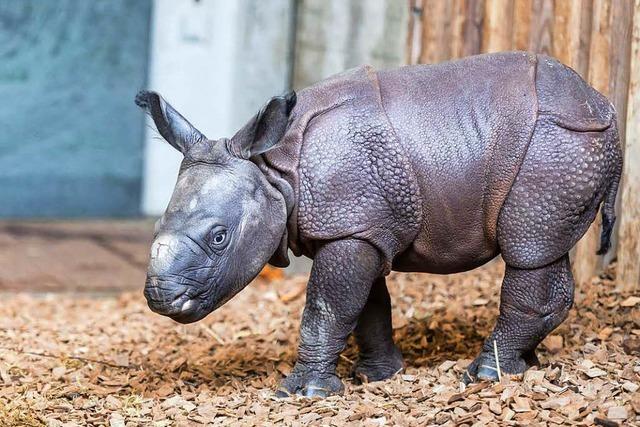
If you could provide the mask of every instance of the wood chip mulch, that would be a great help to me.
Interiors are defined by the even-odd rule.
[[[322,400],[295,398],[280,400],[273,398],[275,387],[294,364],[299,321],[304,302],[305,278],[261,278],[222,308],[199,323],[185,326],[149,312],[140,292],[98,297],[67,294],[3,294],[0,306],[0,426],[94,426],[309,425],[436,425],[479,426],[526,425],[640,425],[640,297],[619,292],[609,272],[577,292],[576,304],[567,321],[544,342],[540,352],[542,367],[528,371],[522,380],[504,377],[501,383],[460,386],[459,379],[489,332],[497,312],[502,264],[494,261],[489,267],[461,275],[443,276],[393,273],[389,281],[394,303],[395,336],[405,357],[407,370],[388,381],[359,385],[346,379],[346,394]],[[346,378],[357,355],[353,342],[340,360],[339,372]]]

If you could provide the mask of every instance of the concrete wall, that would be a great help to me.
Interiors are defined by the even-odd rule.
[[[363,64],[369,64],[380,68],[396,66],[404,63],[409,17],[409,6],[407,1],[395,0],[300,0],[298,6],[293,87],[301,88],[335,73]]]
[[[162,142],[151,124],[135,106],[131,100],[139,88],[148,87],[159,91],[210,138],[230,136],[269,98],[294,86],[298,88],[364,62],[381,67],[402,63],[408,10],[406,1],[382,0],[98,0],[1,0],[0,5],[0,159],[0,216],[135,216],[141,213],[158,216],[165,208],[175,182],[180,156],[167,144]]]
[[[146,75],[150,0],[62,0],[50,1],[28,0],[1,0],[0,9],[0,217],[103,216],[138,216],[141,185],[143,120],[132,101],[136,91],[145,84]]]
[[[183,1],[155,0],[149,87],[159,91],[185,116],[210,138],[230,136],[272,96],[283,92],[292,86],[300,88],[340,71],[365,62],[381,68],[403,64],[409,10],[406,2],[393,0],[271,0],[267,1],[251,0],[228,1],[220,0]],[[160,141],[151,123],[146,140],[145,177],[143,212],[152,215],[162,214],[167,204],[174,185],[181,156],[167,144]],[[308,259],[291,257],[290,272],[306,272],[311,267]]]
[[[271,96],[284,92],[290,85],[291,32],[293,0],[241,0],[237,1],[219,0],[154,0],[149,87],[160,92],[175,107],[209,138],[231,137]],[[143,210],[146,214],[157,215],[163,212],[169,200],[176,178],[181,155],[160,139],[150,121],[145,146],[145,160]]]

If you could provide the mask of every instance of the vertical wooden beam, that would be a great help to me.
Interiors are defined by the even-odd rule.
[[[579,7],[575,7],[580,4],[580,0],[568,0],[555,2],[554,9],[553,43],[552,48],[553,55],[565,64],[575,68],[576,57],[580,47],[581,16]]]
[[[619,119],[619,131],[624,141],[626,125],[627,104],[629,83],[629,71],[631,56],[631,36],[633,25],[633,2],[628,0],[611,0],[611,22],[615,23],[611,29],[611,37],[609,93],[609,97],[616,109]]]
[[[531,27],[532,13],[532,0],[515,0],[513,24],[514,28],[512,47],[513,49],[526,51],[529,50],[529,43]]]
[[[590,52],[590,60],[588,75],[589,82],[598,91],[607,96],[609,95],[610,55],[611,4],[610,0],[595,0],[593,8],[593,19]],[[581,284],[592,279],[602,267],[602,261],[596,254],[601,225],[600,214],[576,247],[573,267],[576,283]]]
[[[553,36],[552,31],[554,23],[554,7],[553,0],[534,0],[532,4],[533,9],[531,24],[529,44],[529,50],[537,53],[552,54]]]
[[[466,13],[467,5],[467,0],[452,0],[453,2],[452,14],[451,45],[450,57],[454,59],[463,57],[464,37],[464,30],[467,19]]]
[[[636,292],[640,291],[640,0],[635,0],[633,4],[633,24],[630,59],[630,78],[628,95],[627,122],[625,148],[625,161],[623,173],[621,192],[621,204],[618,253],[617,278],[619,284],[626,291]]]
[[[422,54],[421,52],[420,63],[437,63],[451,58],[451,41],[452,27],[453,3],[450,1],[436,0],[424,0],[423,13]]]
[[[552,47],[553,55],[565,64],[570,66],[584,78],[587,78],[588,70],[589,44],[591,29],[591,8],[592,4],[590,0],[564,0],[555,2],[554,9],[553,42]]]
[[[631,36],[633,24],[633,1],[625,0],[611,0],[611,38],[609,92],[609,98],[615,107],[618,115],[618,127],[622,147],[625,147],[625,137],[629,83],[629,78],[631,55]],[[612,250],[603,257],[603,264],[607,265],[616,255],[617,251],[619,222],[614,225],[612,236]],[[620,204],[620,196],[616,208],[619,218],[623,213]]]
[[[588,64],[591,30],[591,20],[592,0],[565,0],[555,2],[554,7],[554,16],[552,46],[553,55],[563,63],[570,66],[581,75],[584,79],[588,79]],[[575,254],[573,249],[570,254],[573,260]]]
[[[464,22],[463,38],[464,42],[462,49],[461,56],[468,56],[478,54],[481,52],[483,40],[483,29],[485,5],[483,0],[466,0],[466,18]]]
[[[440,27],[438,42],[440,46],[438,62],[449,60],[453,57],[453,44],[455,24],[455,1],[446,1],[442,7],[441,5],[442,14],[439,25]],[[441,0],[435,0],[439,2]]]
[[[482,52],[493,52],[511,50],[513,35],[513,28],[514,2],[511,0],[487,0],[485,4],[485,16],[483,28]]]
[[[592,29],[593,17],[593,0],[578,0],[574,6],[574,8],[579,9],[580,17],[580,27],[579,46],[578,53],[575,59],[575,66],[574,68],[583,78],[588,79],[588,73],[590,57],[590,50]]]
[[[407,36],[407,45],[405,57],[406,64],[417,64],[421,55],[422,45],[422,28],[423,0],[410,0],[409,7],[410,7],[409,26]]]
[[[589,65],[588,78],[591,85],[603,94],[608,95],[609,89],[609,83],[611,39],[611,0],[594,0],[593,11],[592,36],[590,46],[590,56],[591,60]]]

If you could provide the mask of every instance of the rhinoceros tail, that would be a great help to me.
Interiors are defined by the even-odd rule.
[[[615,138],[614,143],[612,148],[617,151],[614,162],[614,169],[611,180],[604,196],[601,208],[602,223],[600,247],[597,252],[598,255],[603,255],[607,253],[611,246],[611,236],[616,219],[615,212],[616,197],[622,172],[622,156],[616,122],[616,117],[614,113],[611,129],[612,136]]]
[[[600,247],[597,252],[598,255],[603,255],[607,253],[611,246],[611,236],[616,219],[615,212],[615,206],[616,190],[612,184],[608,189],[601,208],[602,224]],[[614,186],[617,188],[617,185]]]

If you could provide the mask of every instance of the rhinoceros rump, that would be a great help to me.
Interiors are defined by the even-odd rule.
[[[388,378],[402,369],[402,357],[392,339],[390,300],[384,278],[391,270],[448,273],[470,270],[501,254],[506,263],[498,321],[480,353],[465,374],[465,381],[498,379],[495,344],[501,371],[517,375],[536,362],[535,347],[564,320],[573,301],[574,286],[567,253],[586,231],[602,203],[603,230],[600,254],[608,250],[622,160],[614,110],[610,103],[569,68],[547,56],[516,52],[482,55],[437,65],[420,65],[380,71],[365,66],[350,70],[295,93],[273,98],[232,139],[208,140],[155,92],[139,92],[135,102],[151,114],[161,135],[184,155],[178,181],[165,215],[160,219],[152,248],[145,295],[152,310],[184,323],[198,321],[245,287],[267,262],[286,267],[288,250],[314,259],[302,321],[297,364],[277,393],[327,396],[344,388],[334,369],[349,334],[354,332],[361,352],[354,372],[359,378],[371,381]]]

